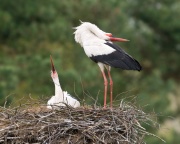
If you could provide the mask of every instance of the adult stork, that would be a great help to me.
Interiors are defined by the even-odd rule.
[[[110,107],[112,108],[113,87],[113,81],[111,77],[110,71],[111,67],[120,68],[124,70],[135,70],[140,71],[142,68],[138,61],[136,60],[117,45],[113,43],[113,41],[124,42],[129,41],[126,39],[113,37],[112,33],[107,33],[98,28],[97,26],[91,23],[87,22],[81,22],[80,26],[75,27],[75,33],[74,31],[75,37],[75,41],[81,45],[83,47],[86,54],[89,58],[98,64],[102,73],[104,81],[104,108],[106,108],[106,104],[107,88],[108,83],[104,70],[105,67],[107,69],[108,75],[110,82]]]
[[[58,109],[59,106],[64,106],[68,105],[74,107],[74,108],[79,107],[80,107],[80,105],[79,101],[78,101],[69,94],[68,95],[67,91],[63,91],[60,84],[58,74],[56,70],[55,69],[53,61],[51,56],[50,55],[51,67],[51,76],[55,86],[55,95],[51,97],[51,98],[47,103],[47,108],[50,109],[55,108],[53,109]]]

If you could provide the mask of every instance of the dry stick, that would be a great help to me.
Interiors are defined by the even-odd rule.
[[[5,97],[4,108],[6,107],[7,101],[10,96],[14,94],[13,92],[12,94],[10,94]]]
[[[71,141],[72,134],[71,132],[77,128],[77,136],[75,132],[73,135],[77,137],[75,141],[80,143],[85,142],[88,138],[91,142],[100,143],[106,143],[107,137],[109,137],[108,143],[115,142],[116,141],[120,143],[122,142],[135,143],[141,141],[144,135],[151,135],[158,138],[162,140],[162,139],[155,135],[148,132],[138,125],[139,121],[150,124],[155,122],[150,119],[148,115],[141,110],[137,109],[134,105],[122,101],[120,108],[116,108],[111,111],[108,109],[104,110],[100,108],[94,109],[86,109],[82,108],[74,109],[68,106],[64,107],[59,107],[61,110],[49,111],[33,113],[29,111],[23,111],[28,106],[32,106],[29,100],[27,104],[23,104],[22,106],[10,109],[0,107],[0,116],[7,120],[7,124],[5,128],[0,129],[0,141],[7,142],[7,137],[13,137],[13,142],[16,142],[16,137],[20,137],[18,142],[27,142],[31,141],[31,138],[27,139],[27,133],[31,131],[30,136],[35,137],[38,142],[42,143],[59,142],[63,140],[62,135],[67,140]],[[9,136],[9,134],[14,134],[14,136]]]
[[[82,79],[80,77],[82,91],[83,93],[83,99],[82,103],[83,101],[83,106],[85,106],[85,102],[84,104],[85,100],[84,91],[84,89],[82,81]]]
[[[79,100],[81,100],[79,96],[76,92],[75,87],[75,81],[74,83],[74,92],[76,96],[78,99]]]

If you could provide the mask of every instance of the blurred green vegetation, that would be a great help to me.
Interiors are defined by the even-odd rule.
[[[161,125],[167,120],[169,120],[168,116],[173,116],[175,119],[180,117],[180,74],[180,19],[180,0],[145,0],[127,0],[123,1],[115,0],[108,1],[92,0],[51,0],[47,1],[43,0],[34,1],[30,0],[0,0],[0,96],[1,100],[0,103],[2,106],[6,98],[9,94],[8,103],[29,95],[33,97],[49,97],[54,94],[54,86],[50,76],[50,64],[49,57],[51,53],[54,60],[56,68],[59,74],[61,84],[63,88],[73,95],[85,100],[89,104],[94,104],[92,96],[95,100],[98,95],[99,104],[102,104],[103,98],[103,80],[97,65],[88,59],[80,45],[75,42],[72,28],[80,24],[79,20],[86,21],[94,23],[104,31],[113,33],[115,36],[130,39],[129,43],[117,43],[141,63],[143,67],[143,71],[139,72],[131,71],[124,71],[117,69],[112,69],[112,73],[114,81],[114,97],[123,98],[132,96],[138,96],[138,104],[151,113],[153,111],[164,116],[158,117],[158,121]],[[166,135],[161,136],[169,143],[179,143],[178,131],[175,131],[172,126],[172,130],[166,130]],[[148,137],[146,142],[153,143],[162,143],[157,139]],[[154,133],[159,130],[150,127],[150,131]]]

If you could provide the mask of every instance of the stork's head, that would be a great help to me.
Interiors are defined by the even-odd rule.
[[[50,54],[51,67],[51,76],[53,80],[58,79],[58,75],[56,70],[55,69],[53,61],[51,56]]]
[[[97,26],[91,23],[87,22],[81,22],[81,25],[77,27],[75,27],[75,33],[74,31],[75,36],[75,40],[78,44],[79,42],[82,47],[83,45],[83,41],[86,41],[88,39],[97,38],[99,39],[112,41],[125,42],[130,41],[126,39],[113,37],[114,36],[110,33],[107,33],[98,28]]]

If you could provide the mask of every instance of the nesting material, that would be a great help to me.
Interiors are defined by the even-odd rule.
[[[141,110],[137,109],[135,106],[131,106],[127,103],[123,103],[118,107],[111,109],[110,108],[104,109],[100,107],[93,108],[91,107],[82,107],[74,109],[74,108],[68,106],[66,107],[61,107],[60,110],[48,110],[45,105],[38,103],[34,104],[30,103],[14,108],[8,108],[0,107],[0,143],[51,143],[72,144],[76,143],[79,144],[86,143],[90,144],[97,143],[112,143],[131,144],[144,143],[144,135],[154,135],[147,132],[140,124],[150,121],[149,116]]]

